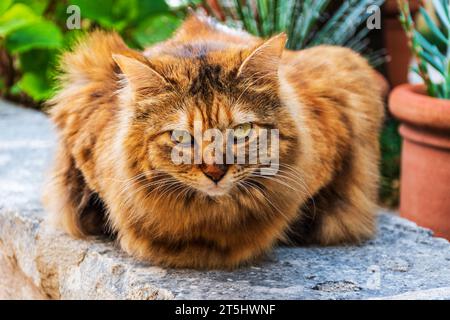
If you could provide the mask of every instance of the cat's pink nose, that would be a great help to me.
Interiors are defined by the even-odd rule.
[[[201,168],[205,175],[213,181],[217,183],[217,182],[221,180],[226,173],[228,168],[228,166],[221,164],[213,164],[209,165],[207,164],[203,164]]]

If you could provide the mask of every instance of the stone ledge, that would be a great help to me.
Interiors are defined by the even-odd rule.
[[[4,277],[0,281],[0,298],[111,299],[336,299],[450,299],[450,245],[446,240],[432,237],[431,232],[405,220],[387,213],[379,213],[379,230],[377,238],[360,246],[317,248],[279,248],[265,261],[260,264],[230,272],[163,269],[152,265],[135,261],[114,247],[113,243],[92,239],[88,241],[74,240],[61,233],[48,228],[44,220],[45,216],[40,204],[41,185],[54,143],[54,136],[49,122],[44,115],[0,101],[0,273]]]

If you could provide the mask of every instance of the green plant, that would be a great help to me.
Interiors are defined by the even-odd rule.
[[[367,36],[370,31],[368,27],[362,27],[371,13],[367,9],[372,5],[381,6],[385,0],[351,0],[339,1],[323,0],[241,0],[227,1],[223,0],[207,1],[190,0],[191,5],[202,6],[208,13],[232,26],[241,26],[250,33],[259,36],[266,37],[285,31],[288,37],[287,48],[296,50],[322,44],[339,45],[349,47],[359,52],[368,53],[368,57],[375,66],[382,63],[384,59],[380,52],[367,52],[368,46]],[[334,9],[332,14],[330,9]]]
[[[413,71],[417,73],[423,80],[426,86],[428,95],[439,98],[450,99],[450,3],[445,0],[432,0],[433,7],[438,21],[435,21],[423,7],[420,8],[420,12],[428,29],[428,36],[426,36],[416,28],[415,24],[410,11],[408,1],[404,0],[398,0],[398,4],[400,11],[400,21],[408,37],[411,50],[417,60],[417,66],[413,67]],[[439,75],[440,80],[436,81],[430,76],[434,69]],[[429,41],[431,37],[435,42]]]
[[[86,31],[96,28],[113,29],[117,31],[131,47],[142,48],[150,44],[166,39],[178,26],[181,22],[185,11],[183,7],[178,10],[171,9],[164,0],[104,0],[100,1],[86,0],[68,0],[64,1],[50,0],[0,0],[0,94],[10,99],[35,105],[51,96],[53,92],[53,82],[55,66],[58,54],[63,50],[69,47],[73,41]],[[81,18],[80,29],[69,30],[66,23],[70,15],[67,10],[70,5],[78,6]]]
[[[399,202],[400,186],[399,177],[400,177],[401,145],[401,138],[398,132],[399,125],[398,121],[392,118],[388,118],[381,133],[380,138],[381,153],[382,155],[380,171],[381,177],[379,193],[380,202],[387,207],[397,207]]]

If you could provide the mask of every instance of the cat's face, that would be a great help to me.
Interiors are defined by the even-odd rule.
[[[245,52],[238,50],[225,52],[215,51],[201,55],[202,48],[189,47],[191,56],[187,59],[183,56],[165,56],[152,61],[152,68],[128,58],[115,57],[128,80],[128,94],[132,96],[133,106],[128,141],[133,141],[127,150],[130,161],[138,165],[140,173],[147,173],[149,178],[156,178],[169,184],[179,184],[211,197],[227,196],[243,187],[258,186],[260,175],[272,176],[277,174],[279,164],[286,165],[292,164],[289,151],[296,148],[298,142],[295,126],[289,114],[280,101],[278,93],[277,65],[285,39],[275,39],[275,43],[270,43],[255,54],[255,50]]]
[[[271,130],[276,130],[278,124],[274,112],[254,112],[252,106],[243,101],[236,103],[236,99],[228,95],[217,94],[208,101],[195,97],[185,98],[177,102],[183,105],[173,109],[173,114],[165,116],[160,119],[162,125],[149,145],[149,160],[156,169],[166,172],[185,184],[210,196],[219,196],[228,194],[240,183],[251,176],[260,174],[258,168],[263,165],[256,156],[250,159],[250,155],[255,155],[249,151],[254,149],[257,154],[263,151],[264,144],[260,143],[265,138],[269,145],[265,152],[272,162],[263,167],[276,166],[278,159],[278,154],[269,148],[272,143],[270,135]],[[273,105],[274,110],[279,107]]]

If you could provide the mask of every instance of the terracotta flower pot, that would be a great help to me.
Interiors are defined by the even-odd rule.
[[[401,121],[400,132],[403,139],[401,170],[400,211],[402,216],[415,222],[419,225],[432,229],[436,235],[450,240],[450,100],[446,100],[429,97],[425,93],[425,88],[421,85],[413,85],[405,84],[394,89],[390,96],[389,105],[391,113]]]
[[[397,0],[386,0],[383,6],[383,27],[382,27],[384,47],[387,51],[389,58],[386,62],[386,73],[391,86],[394,87],[402,83],[406,83],[409,69],[409,65],[412,55],[409,47],[407,38],[405,33],[398,18],[399,14]],[[414,16],[419,9],[420,5],[420,1],[416,0],[410,0],[409,2],[412,15]]]

